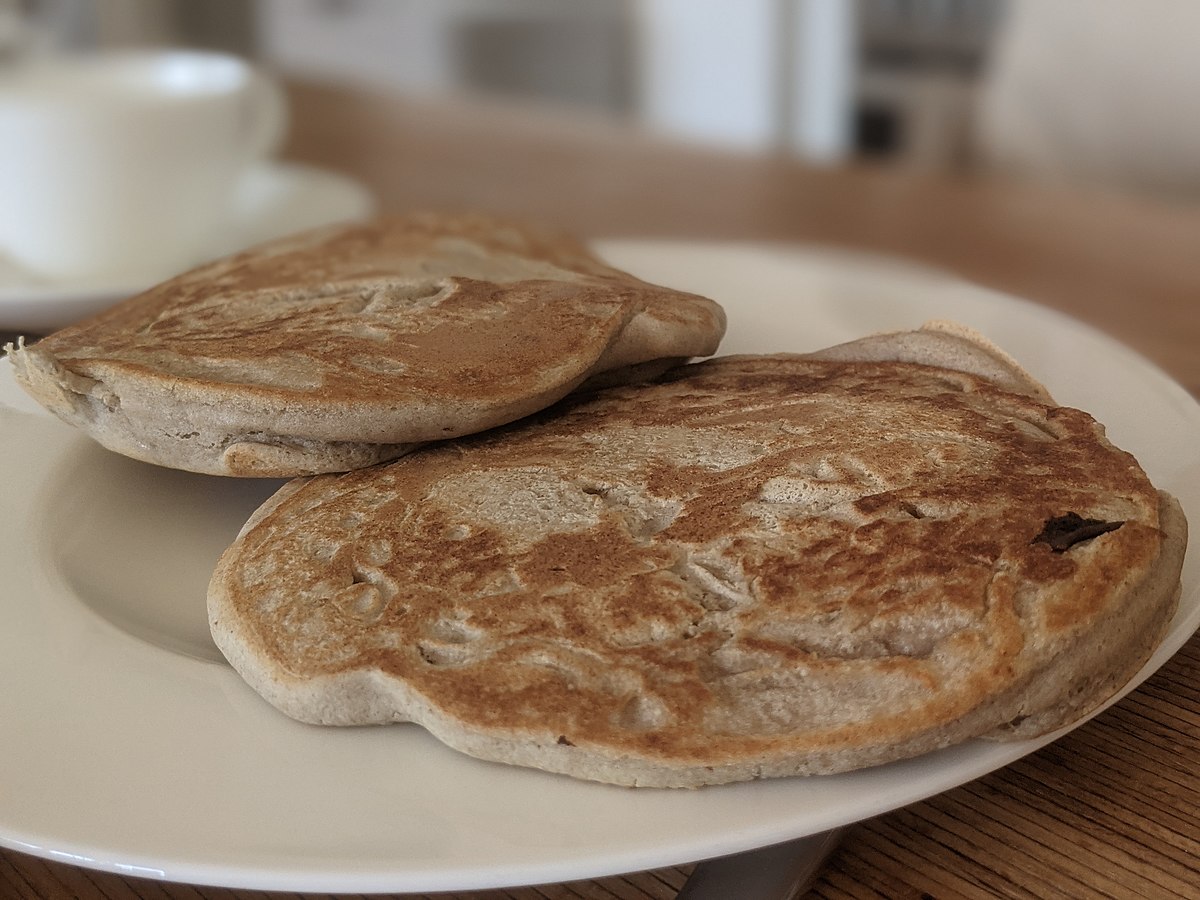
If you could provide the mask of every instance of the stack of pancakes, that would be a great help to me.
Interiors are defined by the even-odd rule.
[[[412,217],[323,230],[276,242],[190,272],[36,344],[9,349],[19,381],[45,406],[113,450],[160,465],[232,476],[295,477],[253,515],[216,566],[207,598],[214,640],[248,685],[289,716],[326,725],[416,721],[450,746],[475,756],[624,785],[695,786],[764,777],[838,772],[904,758],[974,737],[1029,738],[1077,721],[1134,676],[1164,634],[1177,603],[1187,527],[1181,511],[1087,413],[1061,406],[1009,356],[968,330],[944,325],[863,339],[814,353],[687,360],[716,352],[725,316],[712,300],[646,283],[605,265],[574,240],[476,218]]]

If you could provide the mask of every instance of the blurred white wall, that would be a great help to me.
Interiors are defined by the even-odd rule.
[[[617,84],[627,76],[629,37],[627,33],[628,7],[626,0],[592,0],[586,3],[565,3],[558,0],[267,0],[257,0],[260,54],[283,68],[300,73],[359,79],[415,91],[491,90],[535,94],[617,108],[626,103]]]
[[[347,2],[311,2],[304,0],[258,0],[257,9],[260,55],[281,67],[306,74],[339,76],[397,85],[405,89],[434,89],[446,86],[452,79],[447,31],[462,4],[453,0],[351,0]]]
[[[742,0],[735,15],[730,15],[728,0],[644,0],[634,6],[638,47],[638,112],[645,122],[663,130],[703,140],[752,148],[771,146],[780,138],[779,108],[776,92],[780,75],[777,58],[783,47],[778,37],[779,4],[774,0]]]
[[[638,41],[638,111],[645,124],[683,136],[757,150],[779,148],[813,160],[839,160],[850,152],[852,141],[855,5],[844,0],[743,0],[732,15],[729,0],[643,0],[635,5]]]
[[[363,78],[415,90],[526,88],[525,92],[635,116],[648,127],[683,137],[752,150],[785,149],[813,158],[834,159],[844,157],[851,143],[855,3],[850,0],[592,0],[582,4],[555,0],[409,0],[403,4],[385,0],[260,0],[258,28],[263,55],[292,71]]]

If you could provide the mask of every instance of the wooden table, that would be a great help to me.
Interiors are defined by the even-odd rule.
[[[658,236],[813,242],[887,252],[941,267],[978,282],[1065,311],[1114,335],[1152,359],[1195,394],[1200,396],[1200,205],[969,177],[897,172],[873,166],[817,171],[784,159],[747,158],[657,139],[605,122],[467,102],[424,102],[314,85],[294,86],[295,126],[288,156],[349,172],[372,186],[386,210],[477,209],[532,218],[591,237]],[[958,789],[850,828],[810,892],[818,898],[1019,897],[1200,897],[1200,641],[1198,637],[1125,701],[1040,752]],[[0,897],[173,898],[237,900],[268,896],[257,892],[168,885],[98,873],[0,851]],[[682,867],[571,884],[447,895],[479,899],[672,898],[689,873]]]

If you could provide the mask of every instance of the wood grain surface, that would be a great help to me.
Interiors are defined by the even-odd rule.
[[[372,187],[385,210],[475,209],[536,219],[589,237],[658,236],[817,243],[885,252],[927,263],[1076,316],[1129,344],[1200,396],[1200,207],[1166,199],[1002,181],[979,174],[916,174],[879,167],[807,168],[787,159],[740,156],[667,141],[609,122],[453,98],[419,100],[327,85],[296,84],[291,92],[295,122],[287,156],[350,173]],[[1123,702],[1041,751],[967,785],[849,828],[808,894],[815,898],[1200,898],[1200,638],[1196,638]],[[302,895],[197,887],[126,878],[0,851],[0,899],[99,898],[106,900],[233,900]],[[429,896],[460,900],[654,900],[675,897],[690,870],[685,866],[582,882]]]

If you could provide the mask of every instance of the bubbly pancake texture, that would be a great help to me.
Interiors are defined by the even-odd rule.
[[[18,380],[42,404],[110,448],[148,462],[213,474],[280,477],[353,468],[395,457],[421,442],[466,434],[504,423],[547,406],[595,375],[644,377],[645,367],[713,353],[724,331],[724,312],[707,298],[654,286],[604,264],[571,238],[480,217],[413,216],[321,229],[273,242],[193,270],[33,345],[9,349]]]
[[[998,388],[978,376],[917,363],[775,356],[722,358],[677,368],[654,385],[610,389],[489,434],[428,447],[384,467],[293,482],[258,512],[216,568],[208,599],[214,639],[248,683],[287,715],[324,725],[416,721],[452,747],[479,757],[626,785],[693,786],[765,777],[838,772],[903,758],[978,736],[1028,737],[1072,722],[1106,699],[1136,672],[1163,634],[1176,604],[1186,527],[1176,501],[1156,490],[1132,457],[1112,446],[1089,414]]]

